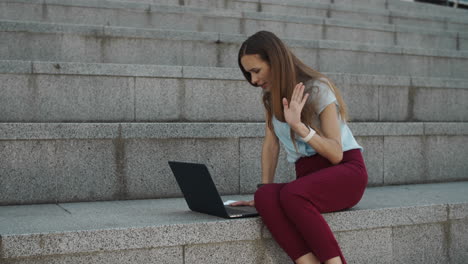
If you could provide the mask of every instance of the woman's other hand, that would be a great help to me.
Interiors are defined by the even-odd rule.
[[[302,82],[295,86],[290,102],[288,102],[287,98],[283,98],[284,114],[287,123],[292,127],[299,125],[301,122],[301,113],[309,95],[307,93],[303,95],[305,87]]]
[[[254,208],[255,204],[253,199],[252,201],[239,201],[229,204],[231,206],[253,206]]]

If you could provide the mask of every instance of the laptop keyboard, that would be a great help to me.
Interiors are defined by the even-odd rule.
[[[229,206],[225,206],[226,210],[229,215],[236,214],[234,215],[241,214],[245,214],[250,212],[246,210],[241,210],[233,208]]]

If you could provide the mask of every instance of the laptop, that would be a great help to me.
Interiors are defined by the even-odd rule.
[[[254,217],[259,215],[254,207],[248,206],[234,206],[224,205],[210,174],[207,167],[203,164],[169,161],[170,167],[183,194],[189,208],[193,211],[207,214],[225,218],[235,218]]]

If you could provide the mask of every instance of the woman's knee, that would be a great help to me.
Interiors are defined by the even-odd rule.
[[[282,188],[279,194],[279,200],[282,207],[282,208],[286,209],[287,208],[292,206],[290,205],[298,204],[298,199],[301,199],[300,195],[296,192],[294,190],[293,185],[289,184]]]

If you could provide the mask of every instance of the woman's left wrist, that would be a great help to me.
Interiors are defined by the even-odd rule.
[[[310,130],[304,123],[300,122],[300,123],[291,126],[291,127],[295,133],[301,137],[303,137],[307,136]]]

